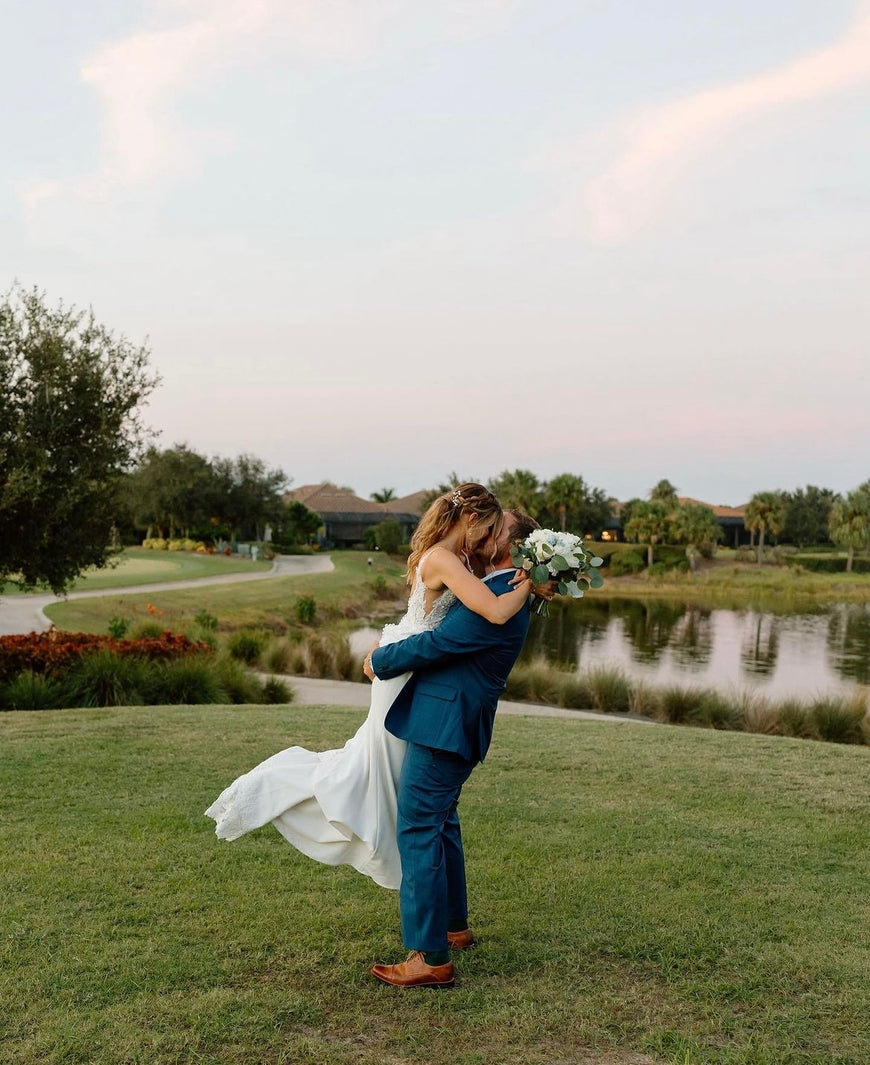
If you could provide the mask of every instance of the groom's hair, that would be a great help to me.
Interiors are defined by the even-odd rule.
[[[516,542],[524,540],[533,531],[541,528],[540,524],[533,518],[529,515],[521,511],[514,509],[506,509],[504,514],[509,515],[513,518],[514,524],[511,534],[511,541]]]

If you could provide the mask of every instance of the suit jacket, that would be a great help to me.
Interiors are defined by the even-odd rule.
[[[396,699],[386,716],[386,729],[401,739],[457,754],[469,761],[482,761],[490,745],[498,699],[504,690],[507,678],[522,648],[528,630],[530,613],[528,603],[504,625],[496,625],[458,603],[452,607],[439,627],[376,649],[371,660],[376,677],[388,679],[413,670],[412,677]],[[496,575],[487,584],[496,595],[510,591],[511,571]]]

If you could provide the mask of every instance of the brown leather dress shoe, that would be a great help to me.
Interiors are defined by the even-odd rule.
[[[428,987],[445,988],[454,986],[454,966],[452,962],[440,965],[432,966],[427,964],[421,951],[412,951],[404,963],[392,965],[374,965],[370,971],[376,978],[390,985],[407,988],[414,987]]]
[[[476,943],[474,936],[470,927],[464,930],[456,932],[448,931],[447,936],[448,942],[448,946],[453,949],[468,950],[474,947]]]

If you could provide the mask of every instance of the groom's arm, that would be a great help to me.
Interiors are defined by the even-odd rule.
[[[461,605],[457,605],[447,615],[438,628],[410,636],[401,641],[376,648],[370,656],[371,668],[378,679],[389,679],[405,672],[420,669],[440,663],[450,658],[468,655],[500,645],[505,641],[506,631],[515,619],[502,626],[490,622]],[[524,607],[515,618],[522,618]]]

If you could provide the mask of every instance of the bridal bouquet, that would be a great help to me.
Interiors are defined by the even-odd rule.
[[[579,586],[578,580],[582,579],[593,589],[603,586],[603,579],[598,570],[604,560],[585,551],[582,538],[572,534],[545,529],[538,529],[533,531],[525,540],[512,548],[511,555],[514,565],[528,572],[533,583],[540,584],[550,580],[558,580],[558,593],[579,598],[585,593]],[[536,614],[549,617],[549,603],[539,598],[535,607]]]

